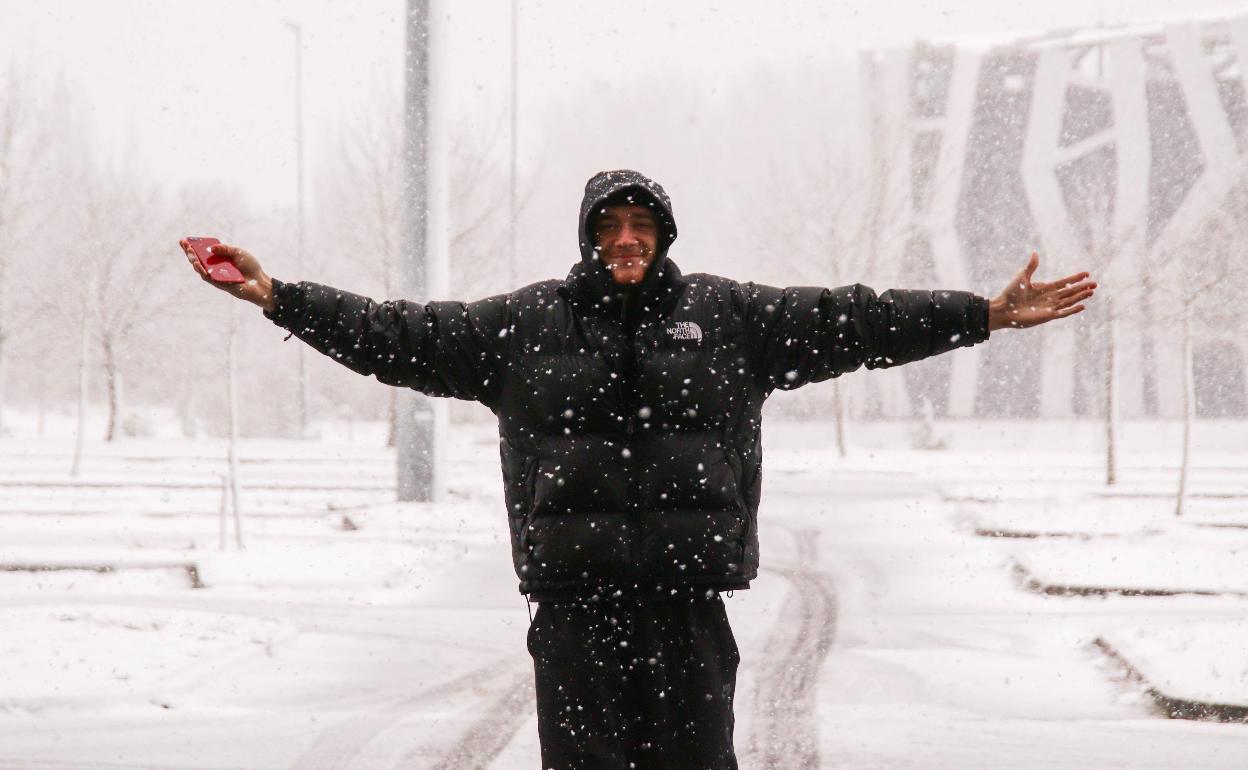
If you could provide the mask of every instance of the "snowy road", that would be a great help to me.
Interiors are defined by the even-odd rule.
[[[1244,613],[1245,602],[1196,597],[1153,599],[1045,597],[1020,590],[1009,575],[1010,543],[968,533],[938,493],[940,481],[918,473],[789,462],[783,452],[772,455],[761,520],[764,572],[753,589],[728,600],[743,659],[737,698],[737,745],[743,768],[1242,768],[1248,765],[1248,726],[1162,719],[1089,648],[1090,640],[1113,627],[1145,624],[1152,618],[1196,620]],[[523,643],[529,616],[515,589],[505,537],[489,497],[466,499],[464,522],[436,530],[442,550],[412,552],[431,573],[390,591],[350,594],[314,586],[273,591],[157,589],[109,590],[103,576],[90,591],[47,591],[0,583],[0,608],[23,613],[47,603],[87,611],[212,613],[256,623],[278,620],[290,632],[193,662],[155,688],[159,697],[54,697],[38,704],[0,700],[0,769],[65,770],[100,768],[385,770],[389,768],[538,768],[530,663]],[[458,483],[492,490],[497,472],[481,461]],[[386,519],[359,516],[362,529],[341,539],[374,533]],[[329,541],[345,561],[367,557]],[[35,528],[35,542],[46,545],[47,531]],[[280,527],[268,536],[282,543]]]
[[[821,566],[832,576],[816,585],[836,585],[836,641],[820,665],[815,721],[818,728],[818,760],[799,750],[786,764],[758,761],[768,755],[746,751],[744,767],[950,768],[1240,768],[1248,766],[1248,727],[1158,719],[1134,690],[1120,685],[1086,643],[1106,626],[1143,624],[1160,615],[1194,618],[1245,613],[1243,602],[1066,598],[1053,599],[1019,591],[1003,568],[1002,543],[961,533],[929,484],[906,478],[865,480],[836,475],[828,481],[837,494],[791,493],[772,509],[791,537],[768,548],[765,559],[773,565],[809,549],[816,531]],[[742,653],[762,676],[777,664],[766,661],[776,648],[756,642]],[[769,745],[757,729],[769,720],[762,714],[754,719],[753,747]],[[810,478],[797,477],[791,487],[809,489]],[[788,589],[809,595],[816,592],[796,582]],[[766,589],[748,598],[757,605]],[[772,493],[783,485],[772,476]],[[744,710],[768,706],[742,703]]]

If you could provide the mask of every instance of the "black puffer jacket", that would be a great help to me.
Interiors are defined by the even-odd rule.
[[[745,588],[758,572],[757,513],[761,490],[761,408],[773,389],[791,389],[857,369],[900,365],[987,339],[987,301],[966,292],[892,290],[879,296],[866,286],[776,288],[702,274],[683,276],[665,254],[677,234],[669,200],[658,185],[633,171],[599,173],[588,183],[579,226],[582,259],[564,281],[549,280],[477,302],[381,302],[315,284],[275,282],[275,322],[347,367],[392,385],[482,402],[497,414],[513,556],[521,590],[538,598],[619,590],[657,596],[691,588]],[[631,187],[655,205],[661,223],[659,253],[639,289],[621,293],[596,258],[588,231],[590,214],[609,196]]]

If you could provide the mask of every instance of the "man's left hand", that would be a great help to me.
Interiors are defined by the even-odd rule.
[[[1039,264],[1039,256],[1033,252],[1028,263],[997,297],[991,300],[989,308],[989,332],[1002,328],[1024,328],[1034,326],[1081,312],[1086,308],[1082,302],[1092,297],[1097,284],[1087,279],[1090,274],[1085,271],[1048,283],[1032,281],[1032,277]]]

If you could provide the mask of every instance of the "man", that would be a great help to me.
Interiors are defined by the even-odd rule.
[[[513,557],[522,592],[539,605],[528,636],[534,662],[543,768],[735,768],[732,703],[739,656],[719,592],[749,588],[759,566],[756,514],[761,492],[761,407],[773,389],[791,389],[857,369],[894,366],[983,341],[997,328],[1031,326],[1080,312],[1096,286],[1082,272],[1049,284],[1031,282],[1036,256],[993,302],[962,291],[890,291],[878,297],[867,287],[781,289],[702,274],[683,276],[666,255],[678,234],[669,198],[659,184],[632,170],[597,173],[587,184],[578,222],[581,258],[564,281],[549,280],[474,303],[378,302],[313,283],[287,284],[266,276],[255,258],[236,246],[219,246],[250,281],[221,287],[262,307],[267,317],[347,367],[391,385],[482,402],[497,414]]]

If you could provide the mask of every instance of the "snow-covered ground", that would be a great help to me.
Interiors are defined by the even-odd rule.
[[[1108,641],[1152,687],[1173,698],[1208,704],[1248,708],[1248,617],[1217,622],[1194,622],[1181,625],[1151,625],[1122,630],[1111,635]]]
[[[89,445],[82,475],[69,478],[70,442],[19,434],[0,442],[0,567],[0,626],[0,768],[537,768],[539,764],[525,633],[529,617],[511,571],[493,433],[489,425],[459,425],[450,437],[448,495],[436,504],[392,504],[393,462],[374,428],[356,425],[350,434],[322,425],[320,441],[247,440],[242,449],[243,550],[236,549],[231,521],[219,550],[223,443],[166,437]],[[1175,481],[1175,425],[1127,425],[1119,485],[1104,487],[1096,424],[940,423],[945,451],[910,451],[907,425],[854,425],[850,457],[835,455],[829,424],[772,421],[768,422],[761,530],[764,570],[754,588],[727,600],[743,657],[737,700],[737,744],[742,767],[1237,768],[1248,766],[1248,724],[1165,719],[1152,695],[1243,705],[1248,688],[1248,434],[1239,423],[1201,424],[1189,514],[1177,521],[1167,496]]]

